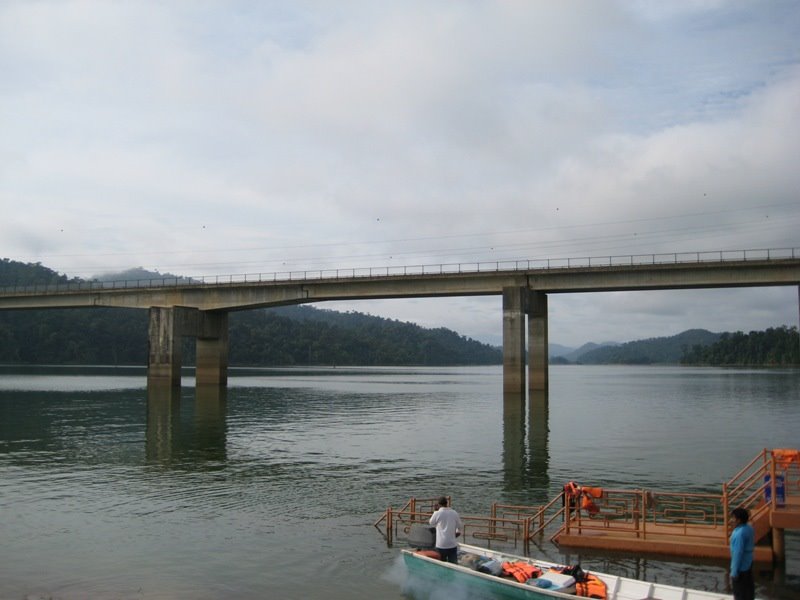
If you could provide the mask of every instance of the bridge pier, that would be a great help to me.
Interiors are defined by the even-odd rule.
[[[503,388],[505,397],[518,395],[524,398],[526,394],[526,352],[525,341],[526,323],[528,331],[528,359],[527,388],[532,391],[547,391],[549,386],[548,367],[548,342],[547,297],[545,293],[519,287],[503,288]]]
[[[549,360],[548,339],[548,310],[547,295],[542,292],[531,291],[529,295],[528,310],[528,346],[529,360],[528,387],[531,392],[547,391],[549,387],[549,369],[548,364]]]
[[[227,313],[213,313],[189,307],[176,306],[170,307],[156,307],[149,308],[148,343],[148,388],[180,387],[182,360],[181,337],[192,336],[197,338],[196,355],[197,353],[196,379],[198,384],[224,386],[227,382],[228,352],[228,320]]]
[[[525,369],[525,334],[526,322],[525,317],[528,301],[528,288],[504,288],[502,293],[503,311],[503,395],[509,397],[518,396],[524,399],[525,395],[526,376]]]
[[[200,330],[196,343],[196,386],[227,386],[228,356],[229,343],[228,334],[228,313],[206,313],[201,313],[202,317],[200,325]]]
[[[181,307],[150,307],[149,312],[148,339],[148,389],[152,386],[161,387],[180,387],[182,358],[181,338],[186,327],[185,321],[191,320],[196,315],[197,309]]]

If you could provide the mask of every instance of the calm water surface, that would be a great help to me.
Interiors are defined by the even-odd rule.
[[[396,555],[372,525],[388,505],[401,506],[409,496],[453,495],[454,506],[464,514],[486,514],[492,501],[532,504],[551,498],[568,479],[606,487],[644,487],[654,490],[720,492],[720,486],[765,447],[800,447],[800,371],[553,366],[547,424],[503,409],[500,368],[430,368],[278,370],[232,370],[227,394],[193,389],[193,378],[185,378],[181,399],[147,399],[143,368],[0,368],[0,598],[116,599],[239,598],[400,599],[403,574]],[[550,559],[619,574],[708,589],[725,589],[726,565],[585,553],[567,555],[545,542],[540,551]],[[788,532],[786,572],[759,574],[758,596],[772,600],[800,598],[800,538]]]

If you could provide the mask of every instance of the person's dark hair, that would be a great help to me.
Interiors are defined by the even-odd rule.
[[[446,496],[443,496],[438,499],[438,505],[442,507],[447,507],[448,505],[448,500]]]
[[[747,510],[741,507],[738,507],[732,511],[732,515],[743,524],[748,522],[749,518],[749,514]]]

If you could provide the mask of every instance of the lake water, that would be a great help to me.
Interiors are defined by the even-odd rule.
[[[535,505],[554,496],[568,479],[604,487],[714,492],[763,448],[800,446],[800,377],[799,371],[661,367],[552,366],[547,425],[503,409],[501,368],[232,369],[226,397],[194,388],[193,377],[185,377],[181,399],[147,399],[143,368],[0,368],[0,599],[216,599],[221,598],[400,599],[403,574],[396,555],[372,525],[389,505],[399,507],[409,498],[449,494],[462,514],[487,514],[492,501]],[[596,553],[564,554],[546,541],[541,550],[550,561],[582,563],[585,568],[707,589],[726,589],[725,563],[658,560]],[[785,600],[800,598],[800,538],[788,531],[785,571],[758,574],[758,595],[764,599]]]

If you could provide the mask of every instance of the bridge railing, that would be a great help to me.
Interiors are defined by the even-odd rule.
[[[297,270],[263,273],[246,273],[192,277],[176,276],[108,281],[85,280],[28,285],[14,285],[0,287],[0,294],[6,295],[23,294],[48,294],[140,288],[202,286],[256,283],[278,283],[329,280],[348,280],[370,278],[545,270],[676,264],[782,260],[800,258],[800,248],[778,248],[774,249],[758,249],[604,256],[600,257],[578,257],[506,260],[479,262],[449,263],[331,269]]]

